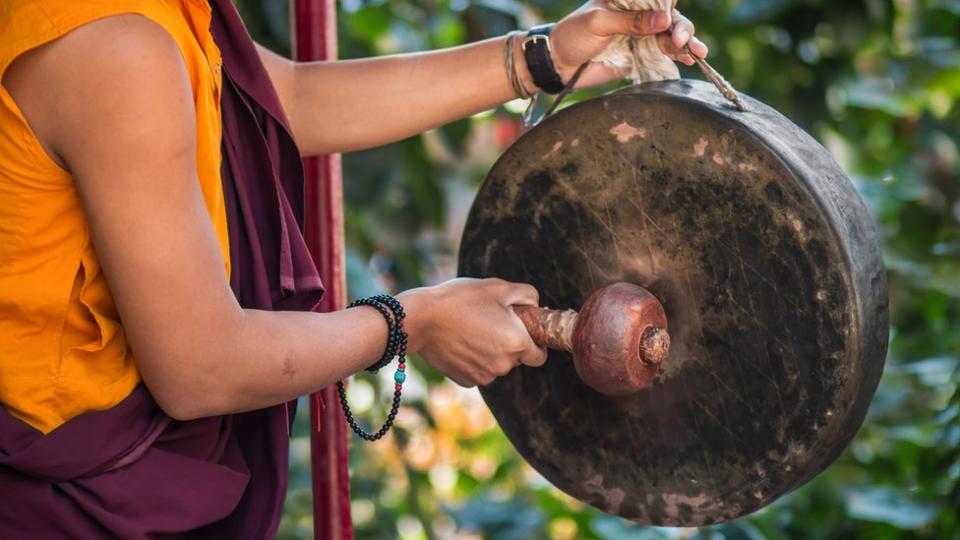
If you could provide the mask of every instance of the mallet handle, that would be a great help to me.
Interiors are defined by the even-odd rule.
[[[553,349],[573,352],[573,331],[579,314],[573,310],[564,311],[525,305],[514,305],[513,309],[524,324],[534,342],[541,346]]]

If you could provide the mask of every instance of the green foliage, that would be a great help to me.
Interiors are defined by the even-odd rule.
[[[960,106],[960,5],[954,0],[681,0],[679,7],[698,25],[698,32],[711,48],[711,63],[737,87],[777,108],[822,141],[851,175],[881,227],[890,281],[893,325],[888,366],[866,424],[845,454],[820,477],[759,513],[731,524],[697,530],[644,528],[599,513],[557,492],[520,460],[473,392],[458,391],[419,361],[394,437],[375,445],[353,444],[351,456],[355,520],[358,538],[438,538],[471,531],[489,538],[726,538],[891,538],[960,539],[960,162]],[[502,108],[384,148],[344,156],[350,291],[357,296],[384,289],[396,290],[452,277],[456,242],[473,191],[516,127],[515,117]],[[495,35],[542,20],[556,20],[577,6],[572,0],[346,0],[339,5],[340,56],[350,58],[442,47]],[[282,538],[307,537],[311,527],[305,413],[293,444],[290,494],[281,533]],[[283,53],[289,48],[286,3],[275,0],[237,1],[256,38]],[[354,384],[350,395],[360,410],[382,410],[389,382],[366,379]]]

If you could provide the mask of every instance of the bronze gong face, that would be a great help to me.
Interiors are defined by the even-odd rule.
[[[816,476],[843,451],[862,422],[881,374],[887,346],[888,317],[885,275],[873,224],[849,179],[822,146],[776,111],[745,96],[750,113],[733,110],[708,83],[687,80],[640,85],[567,108],[524,135],[497,162],[480,190],[469,217],[461,246],[459,269],[462,276],[502,278],[536,285],[545,307],[578,309],[592,291],[619,280],[637,284],[655,294],[666,310],[672,346],[652,386],[628,396],[607,397],[580,381],[568,353],[552,351],[544,368],[519,368],[480,391],[505,432],[525,459],[559,489],[602,510],[639,522],[659,525],[694,526],[722,522],[753,512]]]

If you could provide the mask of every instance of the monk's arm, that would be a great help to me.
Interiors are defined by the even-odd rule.
[[[287,312],[275,313],[240,309],[226,278],[224,260],[199,188],[196,167],[195,115],[190,85],[180,53],[172,39],[159,27],[140,16],[111,17],[79,29],[31,54],[7,82],[49,148],[75,177],[96,250],[109,283],[140,372],[159,404],[172,416],[183,419],[259,408],[314,391],[374,363],[385,347],[386,325],[381,315],[369,307],[327,314]],[[417,329],[420,308],[416,292],[403,298],[411,317],[407,327]],[[23,87],[33,80],[42,80],[45,84]],[[136,48],[119,44],[136,40]]]
[[[260,47],[260,55],[276,88],[302,152],[307,155],[357,150],[389,143],[496,106],[515,97],[506,74],[504,59],[505,36],[449,49],[366,59],[329,62],[293,62]],[[692,60],[679,49],[688,42],[696,54],[707,55],[706,47],[693,36],[693,25],[676,12],[672,19],[665,13],[645,12],[637,14],[614,10],[603,0],[593,0],[563,20],[553,32],[553,57],[561,77],[567,81],[580,65],[600,52],[618,34],[646,35],[659,33],[660,46],[669,56],[692,64]],[[618,77],[610,70],[594,64],[580,81],[598,85]],[[525,87],[530,91],[536,89],[519,46],[514,49],[514,62]]]
[[[380,313],[366,306],[333,313],[271,312],[240,308],[227,280],[225,262],[205,204],[197,174],[195,110],[188,76],[176,43],[159,26],[138,15],[121,15],[97,20],[16,59],[2,79],[49,155],[72,173],[97,254],[142,378],[161,407],[173,418],[186,419],[264,408],[317,390],[373,364],[385,350],[387,327]],[[547,352],[535,345],[511,306],[538,303],[534,287],[493,279],[459,279],[397,295],[407,314],[404,326],[409,335],[408,352],[415,352],[450,379],[464,386],[487,384],[519,364],[541,365]]]

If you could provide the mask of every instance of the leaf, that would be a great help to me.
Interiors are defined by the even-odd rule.
[[[909,96],[900,94],[895,91],[893,80],[888,78],[866,78],[861,80],[851,81],[845,85],[842,100],[847,106],[881,111],[895,117],[901,117],[916,112],[916,101]]]
[[[887,487],[875,486],[857,488],[848,490],[844,498],[844,503],[847,514],[856,519],[882,523],[887,523],[903,529],[918,529],[925,526],[931,522],[935,516],[937,510],[934,505],[915,500],[909,495],[903,491]]]
[[[543,514],[539,510],[522,505],[519,501],[498,501],[485,496],[481,496],[470,500],[461,507],[448,509],[448,513],[454,520],[460,530],[484,533],[487,537],[502,540],[522,540],[531,536],[544,527],[546,520]]]
[[[350,32],[358,38],[373,42],[387,34],[391,24],[391,12],[388,5],[367,5],[350,14],[349,21]]]
[[[643,527],[620,518],[611,516],[601,516],[594,520],[591,526],[594,532],[603,540],[620,540],[626,538],[640,540],[671,540],[683,538],[683,529],[670,528]]]
[[[794,3],[792,0],[740,0],[734,7],[729,16],[730,22],[743,25],[750,24],[755,24],[761,21],[766,21],[772,19]]]
[[[893,366],[890,368],[891,372],[904,375],[915,375],[925,384],[932,387],[944,386],[954,380],[954,374],[960,363],[960,358],[945,356],[941,357],[929,358]]]
[[[743,520],[708,528],[718,533],[725,540],[766,540],[765,535],[756,527],[747,521]]]
[[[472,119],[468,117],[442,126],[439,130],[445,142],[449,145],[451,150],[455,155],[459,156],[463,154],[465,149],[466,144],[472,131]]]

